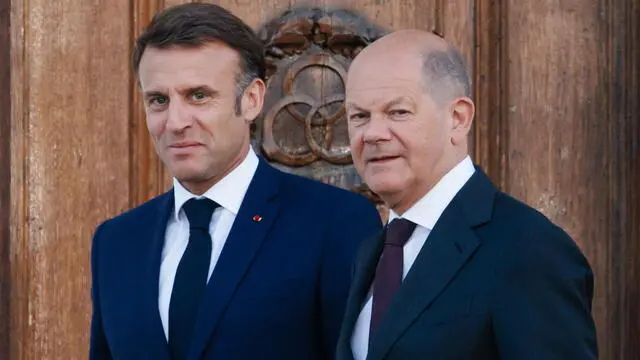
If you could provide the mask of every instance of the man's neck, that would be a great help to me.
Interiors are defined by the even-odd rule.
[[[194,195],[202,195],[222,179],[238,167],[246,158],[248,154],[249,150],[249,146],[246,146],[242,152],[234,160],[231,164],[229,164],[224,172],[217,174],[210,178],[202,181],[194,182],[186,182],[180,181],[181,185]]]
[[[453,159],[448,161],[446,166],[438,166],[436,171],[434,171],[431,175],[427,177],[427,180],[411,191],[405,194],[405,196],[393,202],[389,202],[385,201],[396,214],[401,215],[411,208],[413,206],[421,199],[429,193],[443,177],[457,166],[469,155],[465,152],[456,155]]]

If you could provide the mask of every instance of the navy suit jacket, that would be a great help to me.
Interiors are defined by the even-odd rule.
[[[263,359],[292,360],[333,358],[350,284],[352,262],[362,240],[380,231],[381,221],[373,203],[362,196],[345,190],[274,169],[261,158],[260,162],[207,287],[197,320],[189,358],[222,360]],[[174,192],[170,191],[99,225],[94,235],[92,250],[92,289],[93,309],[90,350],[90,359],[168,360],[170,356],[159,314],[158,303],[160,262],[167,222],[174,205]],[[262,221],[253,221],[255,215],[262,216]]]
[[[597,360],[596,332],[591,314],[593,291],[593,275],[589,264],[572,239],[563,231],[534,209],[497,190],[481,170],[476,167],[476,172],[454,198],[436,223],[379,326],[379,330],[370,341],[367,360],[410,360],[414,359],[437,360],[486,360],[490,359],[537,360]],[[338,360],[353,360],[350,341],[356,321],[368,292],[382,248],[382,234],[377,240],[364,242],[356,260],[354,277],[337,350]]]

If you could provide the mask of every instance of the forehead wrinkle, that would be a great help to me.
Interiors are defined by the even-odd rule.
[[[373,88],[359,88],[351,89],[347,92],[346,99],[346,103],[351,107],[355,106],[360,108],[369,107],[372,105],[381,105],[389,107],[390,106],[406,102],[411,104],[415,104],[418,98],[422,93],[421,89],[411,87],[394,85],[396,86],[381,86]]]
[[[144,95],[162,94],[164,95],[172,92],[172,90],[181,95],[189,94],[190,93],[199,90],[213,93],[214,94],[220,92],[209,85],[202,83],[197,84],[181,84],[169,87],[165,86],[159,86],[154,88],[153,86],[150,87],[143,92]]]
[[[226,82],[227,74],[231,73],[230,80],[234,85],[236,76],[239,70],[239,58],[235,51],[214,43],[192,48],[174,47],[164,49],[150,48],[143,53],[138,79],[139,84],[144,85],[143,78],[149,84],[148,88],[153,89],[159,85],[175,87],[192,87],[206,85],[213,88],[214,81],[218,83],[222,80]],[[180,86],[169,84],[176,80],[180,82]],[[176,73],[179,73],[180,79],[176,79]],[[206,79],[210,76],[216,79]],[[184,85],[192,82],[193,85]]]

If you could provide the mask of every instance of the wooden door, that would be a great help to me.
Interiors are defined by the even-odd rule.
[[[9,261],[10,227],[9,214],[11,210],[10,199],[10,172],[11,162],[10,155],[11,105],[10,56],[11,42],[9,32],[9,0],[0,0],[0,358],[8,358],[10,325],[10,312],[9,308],[11,269]]]
[[[343,88],[341,77],[358,46],[389,30],[414,27],[438,32],[461,49],[472,71],[477,114],[473,132],[472,155],[499,187],[539,209],[572,235],[592,263],[596,276],[595,311],[602,359],[633,359],[640,351],[640,180],[640,88],[640,5],[634,0],[607,2],[591,0],[390,0],[306,1],[303,9],[294,0],[217,0],[258,30],[269,47],[269,89],[265,112],[255,131],[254,145],[278,167],[361,192],[360,181],[350,164],[340,107]],[[98,223],[166,190],[171,184],[149,141],[139,98],[128,60],[133,40],[157,9],[183,2],[174,0],[83,1],[79,0],[0,0],[0,359],[86,359],[88,339],[91,234]]]

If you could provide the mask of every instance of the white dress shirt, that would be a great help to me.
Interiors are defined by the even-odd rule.
[[[212,249],[211,260],[207,279],[209,280],[228,236],[246,192],[258,166],[258,158],[251,147],[247,156],[235,169],[205,192],[202,196],[197,196],[191,193],[178,182],[177,178],[173,180],[175,201],[173,215],[169,219],[166,230],[164,247],[162,252],[159,283],[159,297],[158,302],[161,320],[165,335],[168,341],[168,329],[169,307],[175,277],[178,265],[187,246],[189,237],[189,222],[182,207],[190,198],[208,198],[221,205],[213,213],[209,229],[212,240]]]
[[[437,221],[451,201],[473,174],[475,170],[472,160],[468,156],[446,174],[432,189],[401,216],[391,210],[388,219],[389,224],[395,218],[401,217],[411,221],[416,224],[416,228],[403,248],[403,279],[406,277],[420,251],[425,243],[427,238]],[[367,300],[356,322],[351,340],[351,344],[354,360],[365,360],[368,352],[369,334],[372,306],[372,290],[370,290]]]

